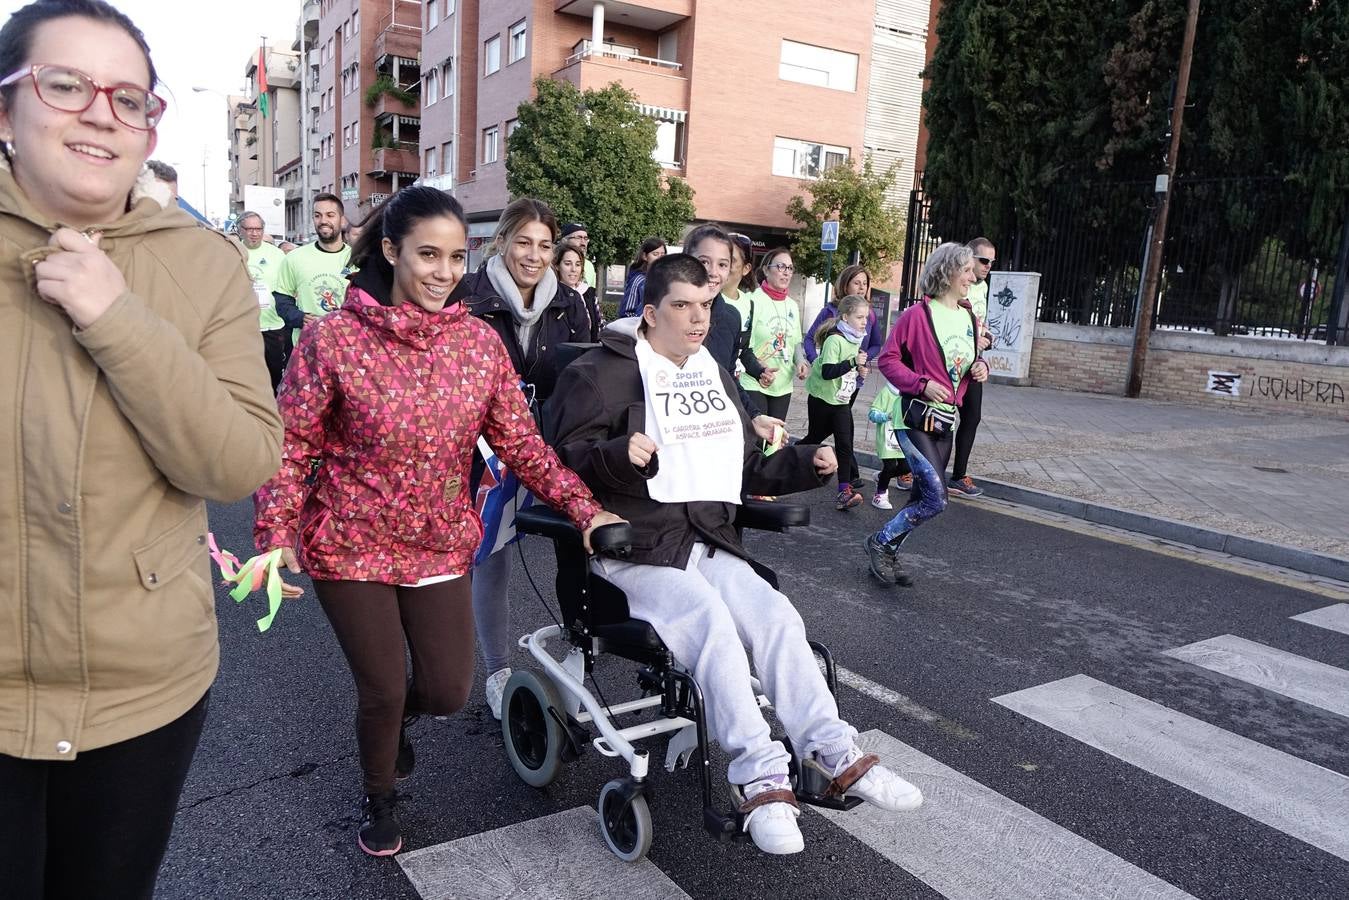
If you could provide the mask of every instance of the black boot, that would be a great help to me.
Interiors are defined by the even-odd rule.
[[[386,793],[375,795],[365,795],[362,807],[362,816],[358,831],[358,844],[365,853],[374,856],[390,856],[398,852],[402,845],[400,825],[395,812],[398,799],[396,791],[391,790]]]

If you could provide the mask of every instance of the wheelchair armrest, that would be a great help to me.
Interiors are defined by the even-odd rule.
[[[735,526],[739,528],[766,531],[785,532],[791,527],[807,526],[810,522],[810,511],[808,506],[769,501],[757,500],[747,498],[742,501],[735,519]]]
[[[542,505],[533,505],[517,513],[515,521],[517,533],[538,535],[578,547],[582,546],[582,532],[562,513]],[[634,534],[632,527],[627,522],[596,527],[591,534],[591,545],[595,554],[623,560],[630,555]]]

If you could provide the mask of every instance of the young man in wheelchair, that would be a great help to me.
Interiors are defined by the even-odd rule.
[[[635,333],[621,323],[602,332],[601,346],[564,369],[548,411],[548,429],[561,460],[583,478],[601,505],[628,520],[635,532],[630,562],[596,558],[596,571],[626,593],[631,616],[647,621],[703,689],[710,733],[733,757],[728,773],[752,840],[765,852],[785,854],[803,850],[786,748],[772,737],[752,687],[748,648],[761,683],[805,769],[829,782],[834,793],[848,793],[889,811],[916,809],[923,801],[919,790],[856,748],[856,730],[839,717],[837,705],[809,647],[802,620],[790,601],[753,571],[733,524],[742,493],[777,495],[819,487],[837,468],[832,448],[796,445],[763,455],[730,377],[703,348],[712,305],[705,268],[694,258],[677,253],[655,261],[647,273],[646,302]]]

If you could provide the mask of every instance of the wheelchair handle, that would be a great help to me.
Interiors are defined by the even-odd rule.
[[[590,539],[591,547],[594,554],[621,560],[630,557],[635,533],[630,523],[622,522],[597,527],[591,532]]]

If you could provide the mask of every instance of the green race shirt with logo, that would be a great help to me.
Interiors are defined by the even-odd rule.
[[[274,245],[264,241],[257,247],[248,251],[247,269],[251,280],[256,285],[260,285],[269,293],[278,289],[277,283],[282,263],[286,258],[286,254]],[[284,322],[276,312],[273,304],[260,308],[260,330],[268,331],[284,328]]]
[[[286,256],[277,279],[276,291],[293,296],[300,311],[309,315],[323,316],[341,307],[348,283],[347,276],[354,270],[350,263],[351,247],[346,245],[338,252],[324,252],[316,242],[299,247]],[[294,334],[297,342],[300,334],[298,328]]]
[[[972,285],[968,294],[968,299],[976,316],[981,322],[985,322],[987,318],[988,292],[988,281],[986,279]]]
[[[795,376],[795,353],[802,340],[801,320],[796,301],[789,297],[779,302],[762,293],[754,298],[754,320],[751,324],[749,347],[764,368],[775,368],[777,372],[772,383],[766,388],[747,374],[741,376],[741,385],[747,390],[760,392],[767,396],[781,396],[791,393]]]
[[[969,311],[962,307],[952,309],[936,301],[928,304],[937,338],[945,358],[948,372],[953,387],[957,386],[975,360],[975,342],[973,325]],[[933,403],[934,407],[953,411],[957,408],[951,403],[941,404]]]

